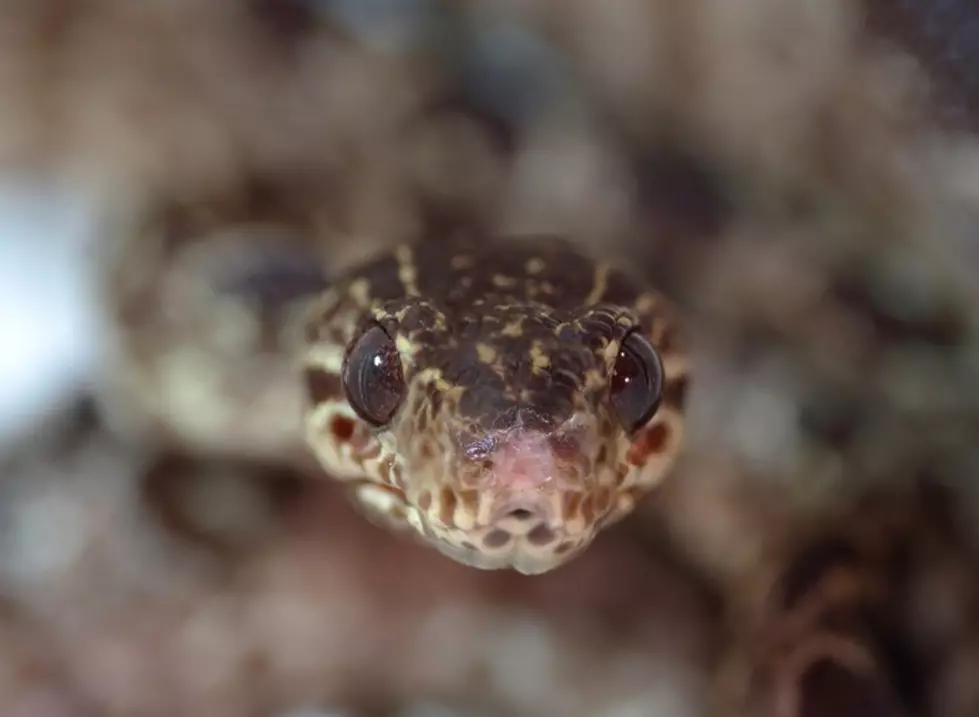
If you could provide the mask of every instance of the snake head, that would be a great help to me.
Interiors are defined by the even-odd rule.
[[[374,300],[354,311],[361,290],[342,285],[315,310],[310,330],[305,379],[311,401],[307,417],[307,442],[328,474],[353,486],[354,502],[384,526],[402,525],[455,561],[482,569],[513,569],[529,575],[549,571],[580,554],[605,527],[629,513],[638,498],[661,480],[675,458],[681,437],[682,363],[658,338],[651,315],[639,307],[610,303],[562,311],[532,300],[496,299],[486,291],[465,310],[421,296]]]

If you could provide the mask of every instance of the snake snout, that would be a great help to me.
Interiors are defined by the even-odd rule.
[[[550,495],[544,494],[530,495],[502,496],[497,499],[491,514],[491,522],[495,524],[505,523],[520,524],[536,523],[553,524],[555,516],[554,500]]]

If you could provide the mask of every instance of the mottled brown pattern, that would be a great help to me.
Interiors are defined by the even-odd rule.
[[[560,238],[536,236],[496,240],[459,238],[451,242],[397,248],[337,280],[308,315],[306,369],[309,390],[308,442],[327,472],[340,478],[390,483],[390,470],[378,467],[387,459],[400,469],[406,504],[401,507],[435,546],[454,559],[481,568],[513,567],[525,573],[544,572],[566,561],[588,546],[598,530],[629,512],[639,491],[652,489],[663,478],[681,445],[683,404],[688,380],[685,353],[673,306],[622,271],[595,259]],[[340,451],[330,433],[316,428],[338,416],[358,423],[340,384],[341,367],[350,361],[359,337],[379,325],[395,344],[407,390],[389,424],[372,430],[372,443],[357,463]],[[634,330],[645,336],[659,352],[664,371],[661,407],[630,436],[610,406],[611,379],[623,341]],[[523,470],[548,471],[546,485],[517,490],[505,482],[520,479]],[[536,516],[534,520],[516,520],[523,514]]]

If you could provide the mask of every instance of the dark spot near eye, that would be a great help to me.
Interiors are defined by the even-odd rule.
[[[338,375],[319,368],[308,368],[305,373],[307,393],[313,401],[317,403],[342,397],[342,384]]]
[[[666,447],[669,437],[669,429],[665,423],[658,423],[645,430],[630,447],[627,457],[630,463],[635,466],[642,466],[650,456],[662,452]]]
[[[540,524],[531,530],[526,537],[531,544],[540,546],[550,543],[554,538],[554,533],[546,524]]]
[[[677,348],[678,340],[678,333],[675,327],[669,325],[661,334],[657,343],[657,347],[660,352],[665,353],[672,351]]]
[[[343,442],[349,442],[355,433],[355,425],[352,420],[344,416],[336,416],[331,420],[330,429],[336,439]]]
[[[664,403],[678,410],[684,408],[688,386],[688,376],[680,376],[669,381],[665,384],[663,398]]]
[[[486,535],[483,540],[483,544],[488,548],[494,549],[502,547],[508,543],[511,537],[509,533],[500,529],[496,529]]]
[[[840,539],[830,539],[814,545],[797,557],[781,580],[781,603],[783,608],[790,609],[834,567],[853,566],[858,562],[858,556],[852,545]]]

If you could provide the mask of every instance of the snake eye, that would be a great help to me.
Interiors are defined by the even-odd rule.
[[[660,357],[649,341],[640,334],[634,332],[627,335],[622,344],[613,369],[610,391],[611,404],[622,426],[631,434],[650,420],[660,405],[663,385],[663,367]]]
[[[359,337],[349,351],[344,363],[342,378],[344,391],[353,410],[365,421],[376,427],[388,424],[402,401],[406,388],[399,355],[393,339],[379,326],[374,326]]]

